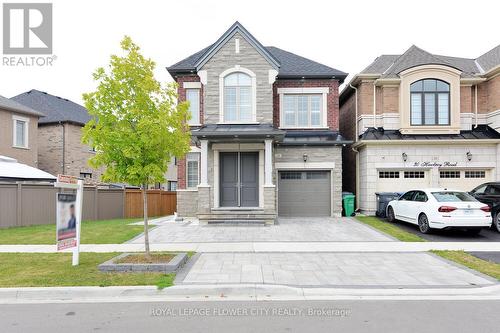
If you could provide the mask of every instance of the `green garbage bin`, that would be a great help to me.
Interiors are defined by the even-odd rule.
[[[355,200],[355,196],[351,194],[347,195],[344,195],[343,198],[343,204],[344,208],[345,216],[351,216],[354,214]]]

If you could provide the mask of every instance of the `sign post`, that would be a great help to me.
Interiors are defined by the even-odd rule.
[[[79,252],[81,229],[81,224],[83,201],[83,180],[70,176],[62,175],[58,175],[57,181],[54,185],[55,187],[60,188],[72,189],[76,190],[76,195],[71,193],[57,193],[57,238],[57,247],[58,251],[71,248],[73,253],[72,260],[72,265],[75,266],[79,264]]]

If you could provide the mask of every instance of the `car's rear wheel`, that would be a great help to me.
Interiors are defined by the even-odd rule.
[[[500,232],[500,212],[496,212],[493,218],[493,225],[495,229],[499,232]]]
[[[394,210],[392,206],[389,206],[387,210],[387,218],[388,222],[396,222],[396,220]]]
[[[418,223],[419,229],[421,233],[426,234],[430,232],[431,230],[427,216],[425,214],[421,214],[418,218]]]

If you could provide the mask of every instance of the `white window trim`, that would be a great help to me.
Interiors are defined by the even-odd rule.
[[[13,121],[12,120],[13,130],[13,147],[18,148],[29,149],[29,125],[30,119],[28,118],[13,115],[12,117]],[[16,121],[21,121],[25,122],[25,127],[26,125],[25,132],[25,136],[24,140],[25,144],[24,146],[20,146],[16,144],[16,138],[17,134],[16,125]]]
[[[201,97],[201,84],[199,84],[199,87],[193,86],[188,85],[188,87],[187,89],[185,85],[184,87],[186,90],[185,94],[186,100],[187,101],[188,101],[187,97],[188,93],[188,90],[197,90],[198,94],[198,122],[194,123],[188,123],[189,126],[201,126]],[[200,83],[198,82],[190,82],[191,83]],[[187,83],[189,82],[184,82],[186,83],[183,84]]]
[[[192,153],[196,153],[198,157],[197,161],[198,165],[197,170],[198,168],[198,184],[197,184],[194,186],[189,186],[188,170],[189,170],[188,166],[188,162],[191,161],[195,161],[192,159],[188,159],[188,157],[186,154],[186,165],[185,169],[186,189],[189,190],[197,190],[197,188],[200,183],[200,151],[194,151],[193,149],[189,152]]]
[[[220,117],[219,119],[219,123],[224,124],[253,124],[257,123],[256,116],[256,77],[255,73],[248,69],[237,65],[224,71],[219,75],[219,113]],[[250,122],[246,121],[242,122],[224,122],[224,79],[226,76],[236,72],[241,72],[250,76],[252,84],[252,119]]]
[[[183,82],[183,88],[186,89],[201,89],[201,82]]]
[[[278,88],[279,101],[280,123],[279,128],[288,129],[327,129],[328,127],[327,116],[328,118],[328,113],[327,96],[329,92],[329,87],[306,87],[302,88]],[[317,94],[322,94],[322,121],[321,125],[317,126],[283,126],[282,124],[284,119],[283,104],[283,96],[286,94],[291,94],[298,95],[302,94],[306,95]]]

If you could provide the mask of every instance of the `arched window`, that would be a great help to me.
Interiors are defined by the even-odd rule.
[[[426,125],[450,125],[450,86],[447,82],[435,79],[424,79],[412,83],[410,87],[411,99],[411,125],[419,126]]]
[[[242,72],[234,72],[224,77],[224,100],[223,104],[224,108],[224,122],[247,122],[252,121],[253,117],[252,84],[252,78],[248,75]]]

